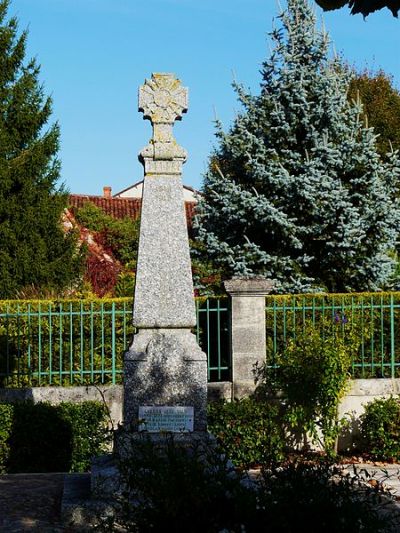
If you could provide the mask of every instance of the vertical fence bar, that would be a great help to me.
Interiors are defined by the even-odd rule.
[[[104,345],[105,345],[104,324],[104,304],[102,301],[100,310],[101,314],[101,380],[103,384],[105,381],[105,349]]]
[[[114,385],[116,382],[116,355],[115,342],[116,338],[115,323],[115,302],[112,302],[112,384]]]
[[[380,330],[381,336],[380,334],[381,340],[381,373],[382,377],[385,377],[385,363],[384,358],[385,360],[384,354],[385,356],[384,337],[384,308],[383,295],[381,295],[380,302]]]
[[[284,348],[286,346],[287,338],[287,327],[286,323],[287,319],[286,304],[286,300],[284,297],[282,303],[283,324],[283,344]]]
[[[362,375],[363,379],[365,376],[365,341],[364,343],[365,337],[364,329],[365,323],[365,315],[364,302],[364,298],[365,297],[361,296],[361,355]]]
[[[81,384],[85,383],[84,382],[84,328],[83,317],[84,315],[83,304],[81,301],[80,308],[80,372]]]
[[[21,383],[21,381],[20,383],[21,373],[21,356],[20,335],[20,307],[18,302],[17,305],[16,315],[17,333],[17,382],[19,387]]]
[[[390,329],[391,341],[390,345],[391,355],[391,378],[393,379],[395,376],[395,328],[394,305],[394,301],[393,294],[391,294],[390,297]]]
[[[196,317],[196,340],[198,344],[199,342],[199,336],[200,326],[199,319],[200,315],[199,308],[200,304],[198,300],[195,301]]]
[[[275,367],[276,356],[277,350],[277,320],[276,305],[276,301],[274,298],[273,303],[273,360],[272,362]]]
[[[74,381],[74,345],[73,340],[74,342],[73,327],[73,316],[74,318],[73,309],[73,305],[71,301],[70,304],[69,310],[70,324],[69,336],[70,350],[70,384],[72,385]]]
[[[296,300],[294,295],[292,298],[293,317],[293,339],[296,340]]]
[[[42,358],[42,335],[41,308],[41,304],[39,301],[38,310],[38,381],[39,387],[41,384],[41,378]]]
[[[63,379],[63,307],[61,301],[59,304],[59,377],[60,385],[62,385]]]
[[[208,369],[208,380],[210,380],[211,374],[210,368],[211,366],[211,358],[210,337],[210,310],[209,299],[207,299],[206,304],[206,314],[207,334],[207,349]]]
[[[6,309],[6,314],[5,318],[6,326],[6,375],[6,382],[9,383],[10,377],[10,370],[11,364],[10,359],[9,338],[9,305],[7,302]]]
[[[221,360],[221,336],[220,309],[220,300],[217,300],[217,349],[218,355],[217,353],[218,361],[218,380],[221,380],[222,371],[221,370],[222,363]]]
[[[372,295],[371,294],[370,303],[371,308],[370,313],[370,323],[371,339],[370,343],[371,357],[371,377],[376,377],[375,374],[375,348],[374,343],[375,327],[374,299]]]
[[[315,298],[313,295],[312,302],[312,321],[313,327],[315,327],[316,319],[316,303]],[[304,298],[303,299],[303,306],[305,305]],[[304,312],[304,322],[305,320],[305,310]]]
[[[354,298],[352,295],[351,300],[351,333],[353,333],[354,327]],[[351,356],[352,374],[353,378],[355,373],[356,372],[355,367],[356,369],[355,364],[356,354],[352,352]]]
[[[126,303],[124,300],[123,305],[123,348],[125,352],[128,348],[126,338],[127,340],[126,322],[127,324],[126,316],[127,318],[126,311]]]
[[[27,354],[27,367],[28,381],[28,385],[31,385],[31,376],[32,372],[31,365],[31,334],[32,336],[31,329],[31,305],[29,302],[27,307],[28,319],[28,333]]]
[[[94,383],[94,315],[93,302],[91,302],[90,307],[90,369],[91,383]]]
[[[48,362],[49,370],[49,383],[51,386],[52,382],[52,312],[51,303],[49,303],[48,306],[48,316],[49,334],[49,338],[48,342],[49,348],[49,358]]]

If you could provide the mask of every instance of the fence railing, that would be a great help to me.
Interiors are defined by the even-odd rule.
[[[122,381],[123,365],[123,355],[131,343],[134,331],[132,324],[132,299],[123,298],[115,300],[15,301],[0,302],[0,387],[11,386],[75,385],[88,384],[118,383]],[[226,299],[197,299],[196,303],[197,323],[195,332],[202,348],[207,353],[209,365],[208,370],[210,382],[228,379],[230,374],[229,326],[228,303]]]
[[[389,378],[400,377],[400,292],[392,293],[368,293],[335,295],[331,294],[321,295],[269,296],[266,299],[267,359],[267,364],[272,366],[278,354],[284,357],[285,347],[301,333],[305,335],[309,326],[323,329],[326,335],[326,324],[338,329],[345,339],[351,333],[356,340],[352,348],[352,374],[354,378],[384,377]]]

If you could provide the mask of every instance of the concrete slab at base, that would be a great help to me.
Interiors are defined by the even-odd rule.
[[[82,474],[66,474],[64,482],[64,489],[61,504],[61,518],[64,525],[73,528],[77,531],[92,531],[94,526],[99,524],[101,520],[114,515],[114,508],[109,501],[91,498],[91,488],[90,473],[84,473]]]

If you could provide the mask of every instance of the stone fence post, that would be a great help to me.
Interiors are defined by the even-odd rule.
[[[271,292],[274,283],[270,280],[253,278],[243,279],[237,278],[224,282],[225,289],[231,298],[231,344],[232,366],[232,398],[240,398],[253,392],[255,388],[253,369],[258,361],[261,365],[265,360],[266,354],[265,296]]]

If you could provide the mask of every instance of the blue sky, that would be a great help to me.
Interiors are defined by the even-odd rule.
[[[256,93],[260,82],[259,68],[269,52],[267,35],[278,12],[278,3],[273,0],[12,0],[9,13],[19,17],[20,29],[29,28],[28,55],[37,57],[46,93],[52,95],[54,103],[53,117],[61,125],[61,142],[62,180],[71,193],[102,194],[103,185],[111,185],[114,193],[143,178],[143,171],[136,156],[151,136],[151,126],[137,111],[137,88],[153,72],[174,72],[189,89],[190,110],[175,127],[175,136],[190,154],[182,177],[186,184],[199,188],[209,155],[214,143],[214,108],[227,129],[239,106],[231,86],[233,75]],[[337,51],[358,68],[381,68],[393,75],[396,85],[400,88],[400,22],[386,10],[370,15],[365,22],[361,16],[352,17],[346,9],[323,14],[325,24]]]

